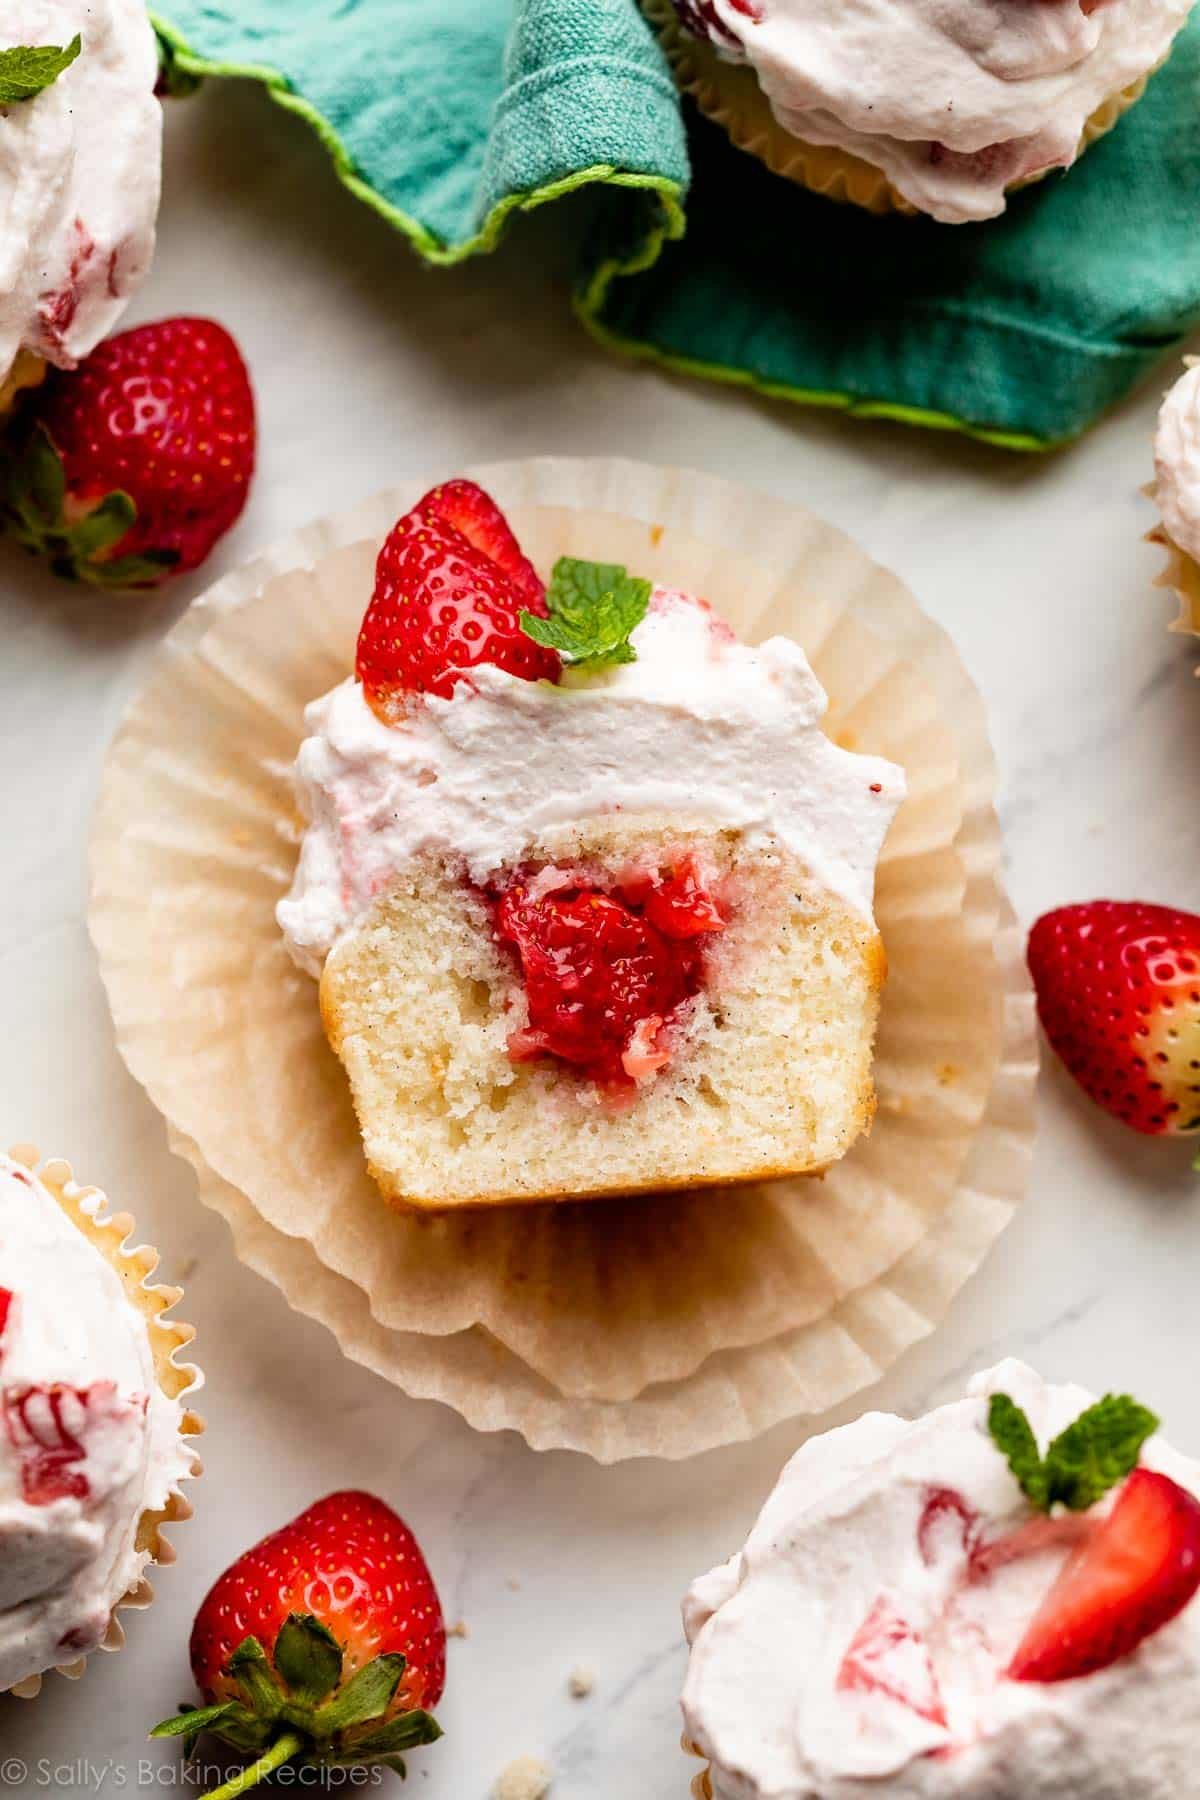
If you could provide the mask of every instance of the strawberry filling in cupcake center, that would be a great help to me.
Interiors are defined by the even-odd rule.
[[[546,889],[545,877],[519,880],[492,897],[497,940],[514,952],[520,964],[528,1008],[528,1023],[510,1035],[507,1048],[514,1063],[550,1054],[613,1094],[628,1092],[652,1077],[670,1061],[669,1030],[685,1006],[705,985],[705,945],[729,923],[724,910],[687,864],[664,875],[633,875],[609,891],[582,880]]]

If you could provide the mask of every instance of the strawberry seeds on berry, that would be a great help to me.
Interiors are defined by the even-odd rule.
[[[210,1800],[242,1792],[295,1757],[312,1766],[381,1765],[403,1772],[402,1751],[435,1741],[442,1733],[428,1710],[440,1700],[445,1682],[446,1635],[438,1596],[420,1548],[408,1527],[387,1504],[364,1492],[346,1491],[328,1496],[242,1554],[216,1582],[197,1612],[190,1645],[192,1670],[206,1704],[162,1722],[151,1735],[193,1740],[206,1729],[256,1761]]]
[[[229,333],[209,319],[181,317],[132,328],[105,341],[73,371],[54,370],[15,413],[5,451],[1,503],[5,529],[29,549],[48,558],[56,574],[109,588],[149,587],[200,565],[244,509],[257,455],[254,397],[242,355]]]
[[[1140,1466],[1129,1475],[1111,1511],[1070,1557],[1022,1639],[1007,1672],[1012,1681],[1052,1683],[1085,1677],[1129,1655],[1147,1638],[1174,1620],[1200,1589],[1200,1501],[1165,1474]]]
[[[378,555],[374,590],[357,639],[356,672],[370,706],[383,721],[395,723],[417,693],[449,698],[471,668],[490,663],[526,680],[559,680],[562,665],[557,654],[535,642],[520,629],[522,612],[545,615],[544,589],[493,501],[472,483],[454,480],[434,489],[397,521]]]
[[[1136,1131],[1151,1135],[1189,1135],[1200,1131],[1200,916],[1165,906],[1136,902],[1098,901],[1059,908],[1036,921],[1029,938],[1028,958],[1045,1035],[1073,1077],[1098,1105]]]

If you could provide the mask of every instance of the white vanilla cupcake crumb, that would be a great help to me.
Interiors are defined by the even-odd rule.
[[[576,1666],[572,1671],[568,1680],[568,1690],[572,1698],[581,1699],[589,1697],[595,1688],[595,1676],[592,1670],[584,1666]]]
[[[528,1755],[519,1758],[508,1766],[498,1778],[492,1789],[492,1800],[544,1800],[549,1793],[553,1782],[553,1770],[544,1760]]]

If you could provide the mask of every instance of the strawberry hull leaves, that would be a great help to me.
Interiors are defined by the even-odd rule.
[[[47,558],[56,574],[104,588],[145,588],[200,565],[243,511],[255,465],[256,431],[253,391],[240,351],[228,332],[209,319],[180,317],[134,327],[104,341],[73,370],[53,369],[39,389],[29,392],[8,426],[0,490],[3,524],[27,548]]]
[[[270,1659],[257,1637],[246,1637],[230,1657],[225,1669],[239,1697],[180,1713],[153,1727],[152,1738],[183,1738],[187,1746],[204,1730],[213,1733],[238,1751],[269,1763],[255,1776],[258,1764],[238,1778],[246,1785],[296,1756],[309,1765],[359,1766],[381,1761],[395,1768],[401,1752],[436,1741],[443,1734],[432,1715],[420,1707],[387,1717],[405,1673],[407,1659],[399,1653],[384,1653],[358,1670],[342,1686],[343,1654],[333,1634],[312,1614],[292,1613],[282,1626]]]
[[[101,587],[129,588],[157,585],[179,560],[173,551],[145,552],[139,556],[115,557],[106,555],[126,536],[136,523],[137,509],[131,496],[118,488],[101,497],[88,511],[68,506],[64,466],[43,425],[35,425],[21,451],[8,457],[3,497],[4,522],[7,533],[31,553],[46,558],[57,576]]]
[[[436,1705],[444,1688],[446,1643],[443,1616],[432,1577],[411,1529],[386,1503],[363,1491],[341,1491],[325,1497],[239,1555],[215,1582],[196,1613],[189,1654],[201,1704],[157,1726],[153,1735],[191,1742],[206,1729],[253,1761],[217,1794],[219,1800],[232,1800],[293,1758],[311,1764],[400,1763],[400,1752],[442,1735],[428,1708]]]

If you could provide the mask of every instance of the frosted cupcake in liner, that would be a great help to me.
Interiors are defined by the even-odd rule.
[[[1160,523],[1148,535],[1148,540],[1165,546],[1168,561],[1155,584],[1174,593],[1181,609],[1172,629],[1200,635],[1200,359],[1188,356],[1185,371],[1166,394],[1160,410],[1154,443],[1155,482],[1145,490],[1160,512]]]
[[[161,176],[161,105],[154,93],[159,70],[156,38],[141,0],[8,0],[0,24],[0,49],[56,46],[64,52],[14,98],[5,93],[3,150],[0,162],[0,414],[9,409],[19,391],[40,381],[47,364],[71,369],[109,333],[148,270],[153,253]],[[80,41],[77,55],[69,56],[76,35]]]
[[[876,1794],[925,1800],[981,1795],[997,1800],[1150,1800],[1191,1791],[1194,1777],[1193,1722],[1200,1696],[1200,1465],[1177,1454],[1156,1435],[1157,1419],[1126,1396],[1096,1401],[1080,1387],[1045,1384],[1029,1367],[1010,1361],[975,1379],[966,1398],[911,1422],[878,1413],[808,1442],[788,1464],[742,1551],[693,1585],[683,1607],[691,1658],[683,1696],[685,1747],[709,1761],[695,1791],[717,1800],[864,1800]]]
[[[383,537],[433,481],[427,477],[302,534],[215,587],[171,635],[111,749],[93,837],[91,926],[122,1052],[200,1173],[202,1197],[231,1217],[244,1254],[359,1356],[399,1385],[444,1399],[485,1428],[517,1428],[540,1445],[568,1442],[595,1455],[678,1454],[747,1435],[794,1411],[818,1412],[869,1380],[934,1323],[1012,1214],[1027,1175],[1036,1052],[1029,987],[1001,888],[992,763],[978,697],[951,646],[894,579],[804,510],[705,476],[620,461],[546,459],[464,472],[494,496],[534,567],[548,575],[559,557],[606,559],[663,586],[705,596],[749,646],[782,634],[802,646],[831,703],[824,728],[836,746],[902,766],[909,785],[880,857],[873,910],[889,961],[876,1045],[874,1126],[823,1178],[563,1205],[499,1206],[429,1219],[385,1207],[369,1173],[344,1071],[326,1040],[310,974],[295,968],[274,915],[295,877],[304,826],[291,781],[309,704],[347,680]]]
[[[383,543],[350,677],[309,706],[296,768],[298,800],[309,820],[292,889],[276,913],[293,958],[317,977],[324,1026],[347,1071],[372,1176],[394,1204],[429,1210],[651,1193],[822,1172],[847,1152],[875,1110],[870,1070],[885,956],[871,910],[876,861],[904,789],[898,767],[833,745],[820,726],[827,701],[798,644],[780,635],[751,649],[707,601],[607,563],[560,557],[545,587],[486,490],[461,478],[438,484],[397,520]]]
[[[1193,0],[1120,0],[1119,4],[1082,5],[1076,0],[996,6],[989,0],[955,0],[935,9],[915,0],[716,0],[642,0],[682,88],[735,142],[781,175],[828,196],[878,212],[922,213],[950,224],[985,219],[1003,213],[1008,193],[1056,169],[1066,169],[1140,97],[1151,74],[1165,59]]]
[[[200,1471],[190,1439],[203,1428],[189,1404],[201,1381],[198,1369],[177,1359],[193,1328],[167,1317],[181,1290],[151,1284],[158,1253],[129,1243],[134,1221],[126,1214],[111,1215],[101,1192],[76,1184],[69,1165],[22,1148],[0,1158],[0,1439],[0,1690],[32,1698],[51,1668],[73,1678],[82,1674],[89,1653],[120,1648],[124,1637],[118,1613],[153,1600],[146,1570],[174,1559],[165,1528],[191,1515],[180,1485]]]

